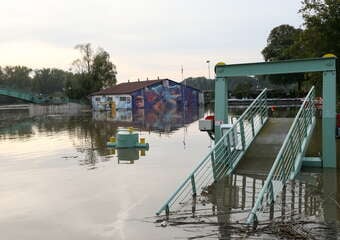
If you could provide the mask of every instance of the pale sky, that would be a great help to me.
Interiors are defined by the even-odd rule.
[[[234,63],[262,61],[261,51],[264,47],[269,33],[272,28],[281,24],[288,24],[301,28],[302,21],[301,16],[297,13],[301,5],[300,0],[165,0],[92,0],[32,0],[28,1],[20,0],[0,1],[0,65],[25,65],[32,68],[55,67],[68,70],[73,60],[80,56],[74,48],[75,44],[91,42],[94,47],[100,46],[110,53],[112,62],[117,65],[118,75],[118,82],[133,81],[139,79],[169,78],[177,81],[181,81],[181,64],[184,69],[184,77],[197,76],[208,76],[208,70],[206,60],[211,60],[212,66],[218,62]]]

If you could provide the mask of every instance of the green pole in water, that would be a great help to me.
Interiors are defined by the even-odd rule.
[[[324,71],[323,74],[323,96],[322,119],[322,155],[323,167],[327,167],[334,168],[336,167],[336,137],[335,133],[336,129],[336,71]],[[333,63],[335,66],[335,58]]]
[[[225,78],[217,73],[216,72],[215,87],[215,143],[217,143],[222,136],[221,130],[220,127],[221,124],[228,123],[228,84],[226,78]],[[216,67],[223,66],[226,64],[222,62],[216,64],[215,69],[215,73],[216,71]]]

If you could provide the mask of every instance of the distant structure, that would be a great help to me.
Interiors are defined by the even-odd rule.
[[[165,109],[169,109],[198,106],[203,103],[203,95],[201,91],[195,88],[167,79],[159,79],[155,80],[152,80],[122,83],[110,88],[105,89],[91,94],[91,101],[93,110],[98,111],[106,111],[116,109],[152,109],[156,111],[162,111]]]

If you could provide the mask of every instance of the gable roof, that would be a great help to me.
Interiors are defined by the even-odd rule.
[[[158,80],[149,80],[145,81],[129,82],[121,83],[113,87],[104,89],[97,92],[90,94],[93,95],[100,95],[119,94],[127,94],[131,93],[135,91],[162,81],[167,79],[160,79]]]
[[[177,84],[183,85],[184,84],[173,81],[169,79],[159,79],[157,80],[149,80],[145,81],[129,82],[121,83],[112,87],[104,89],[94,93],[90,94],[90,96],[99,95],[113,95],[126,94],[130,94],[140,89],[153,85],[157,83],[161,83],[162,81],[167,80],[173,82]],[[188,88],[190,88],[196,91],[201,92],[200,90],[195,88],[188,85],[184,85]]]

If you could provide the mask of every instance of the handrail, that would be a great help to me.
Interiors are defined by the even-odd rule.
[[[314,85],[308,93],[303,102],[291,126],[279,152],[270,171],[247,220],[248,224],[252,223],[258,219],[256,214],[262,205],[265,194],[268,194],[272,204],[275,200],[276,194],[281,188],[280,186],[284,184],[293,173],[295,175],[300,169],[293,169],[299,166],[296,161],[297,157],[302,162],[302,153],[308,144],[304,144],[308,138],[311,133],[315,123],[315,108],[314,104],[315,90]],[[285,165],[289,167],[285,169]]]
[[[12,97],[20,99],[34,103],[40,104],[45,103],[55,103],[57,104],[62,103],[66,103],[68,102],[68,98],[57,98],[49,96],[43,96],[39,94],[32,92],[14,89],[12,88],[5,88],[0,86],[0,95],[3,95]]]
[[[171,207],[183,194],[182,200],[191,194],[194,198],[197,195],[199,188],[203,188],[211,183],[212,180],[215,181],[226,175],[230,174],[234,169],[241,158],[255,137],[267,120],[268,116],[266,95],[267,89],[264,89],[237,120],[230,129],[225,132],[215,145],[189,175],[159,210],[156,214],[158,215],[165,211],[168,216]]]

